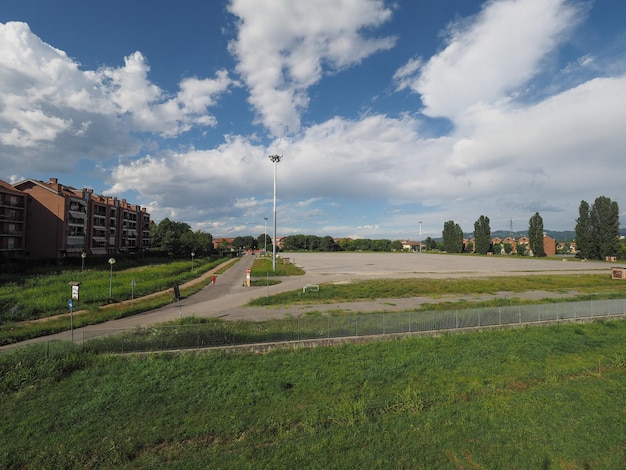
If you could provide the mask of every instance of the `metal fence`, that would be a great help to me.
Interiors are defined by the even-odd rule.
[[[228,321],[194,325],[163,325],[132,330],[112,330],[94,329],[82,332],[75,340],[89,350],[105,352],[123,352],[157,351],[280,342],[329,339],[337,338],[459,330],[469,328],[504,326],[613,317],[626,314],[626,299],[574,302],[446,310],[328,316],[295,317],[269,322],[239,322],[235,325]]]

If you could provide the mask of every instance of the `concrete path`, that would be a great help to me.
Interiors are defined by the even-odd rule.
[[[216,317],[233,320],[250,320],[255,321],[316,312],[383,312],[408,310],[424,304],[464,299],[477,301],[499,297],[533,298],[566,297],[575,293],[532,292],[509,294],[503,292],[496,295],[474,295],[469,292],[464,296],[433,298],[417,296],[405,299],[380,299],[370,302],[356,302],[302,305],[283,307],[244,307],[248,302],[255,298],[287,291],[300,290],[307,284],[346,283],[367,279],[386,278],[421,278],[494,277],[528,275],[599,273],[610,275],[610,264],[600,262],[560,261],[509,256],[496,257],[393,253],[298,253],[294,255],[281,255],[305,270],[306,275],[281,278],[281,283],[266,287],[245,287],[246,269],[252,266],[254,256],[246,255],[226,272],[218,276],[215,286],[210,284],[194,295],[163,307],[126,318],[74,329],[74,340],[80,341],[118,331],[144,327],[188,316],[207,317]],[[59,340],[71,341],[71,333],[67,331],[61,333],[2,347],[0,350],[32,343]],[[206,273],[203,277],[211,277],[217,269]]]

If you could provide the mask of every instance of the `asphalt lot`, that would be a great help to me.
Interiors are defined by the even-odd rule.
[[[252,299],[291,290],[299,290],[308,284],[320,285],[325,283],[346,282],[378,278],[406,278],[415,277],[438,278],[508,276],[550,274],[610,273],[611,264],[602,262],[583,262],[573,259],[555,260],[524,258],[512,256],[493,256],[449,255],[418,253],[298,253],[280,255],[305,270],[306,275],[285,277],[278,285],[263,287],[245,287],[246,269],[253,265],[254,256],[246,255],[236,264],[218,277],[215,285],[210,284],[194,295],[158,309],[125,318],[74,330],[74,339],[78,341],[119,331],[148,326],[173,320],[184,316],[215,317],[226,319],[255,321],[301,314],[314,311],[328,311],[361,312],[406,310],[434,300],[417,295],[408,299],[378,299],[372,302],[359,302],[281,307],[248,307],[244,306]],[[30,341],[71,340],[70,331]],[[529,292],[524,295],[542,298],[568,295],[540,292]],[[468,293],[475,300],[495,296],[478,296]],[[209,277],[214,273],[210,272],[205,275]]]
[[[409,277],[421,276],[430,277],[487,276],[517,275],[550,272],[566,274],[571,273],[608,271],[610,264],[582,262],[572,258],[559,260],[527,258],[512,256],[495,256],[449,255],[416,253],[296,253],[289,259],[305,270],[308,276],[338,276],[343,275],[350,278]]]

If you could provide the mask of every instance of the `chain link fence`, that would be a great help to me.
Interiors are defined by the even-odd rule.
[[[203,348],[284,342],[427,332],[450,331],[473,328],[516,325],[615,317],[626,314],[626,299],[592,301],[445,310],[327,316],[296,317],[267,322],[216,322],[194,325],[163,325],[132,330],[106,330],[102,329],[83,331],[75,340],[89,351],[118,353]]]

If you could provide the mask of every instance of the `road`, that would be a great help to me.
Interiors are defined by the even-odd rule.
[[[194,295],[160,308],[132,316],[99,324],[74,329],[74,338],[77,342],[123,330],[145,327],[188,316],[215,317],[233,320],[261,320],[318,311],[340,310],[355,312],[405,310],[435,300],[418,296],[407,299],[378,299],[372,302],[358,302],[280,307],[244,307],[250,300],[266,295],[302,289],[304,285],[354,281],[379,278],[430,278],[483,277],[550,274],[606,273],[609,277],[611,265],[603,262],[581,262],[577,260],[561,261],[508,256],[496,257],[393,253],[298,253],[290,255],[290,260],[306,271],[305,276],[292,276],[281,279],[281,283],[266,287],[245,287],[246,269],[251,267],[255,258],[251,255],[245,255],[232,267],[218,276],[215,285],[210,284]],[[70,331],[2,347],[0,350],[33,343],[60,340],[70,341],[72,337]],[[547,297],[554,293],[533,292],[526,295]],[[475,301],[483,298],[468,293]],[[213,271],[205,275],[211,277]]]

